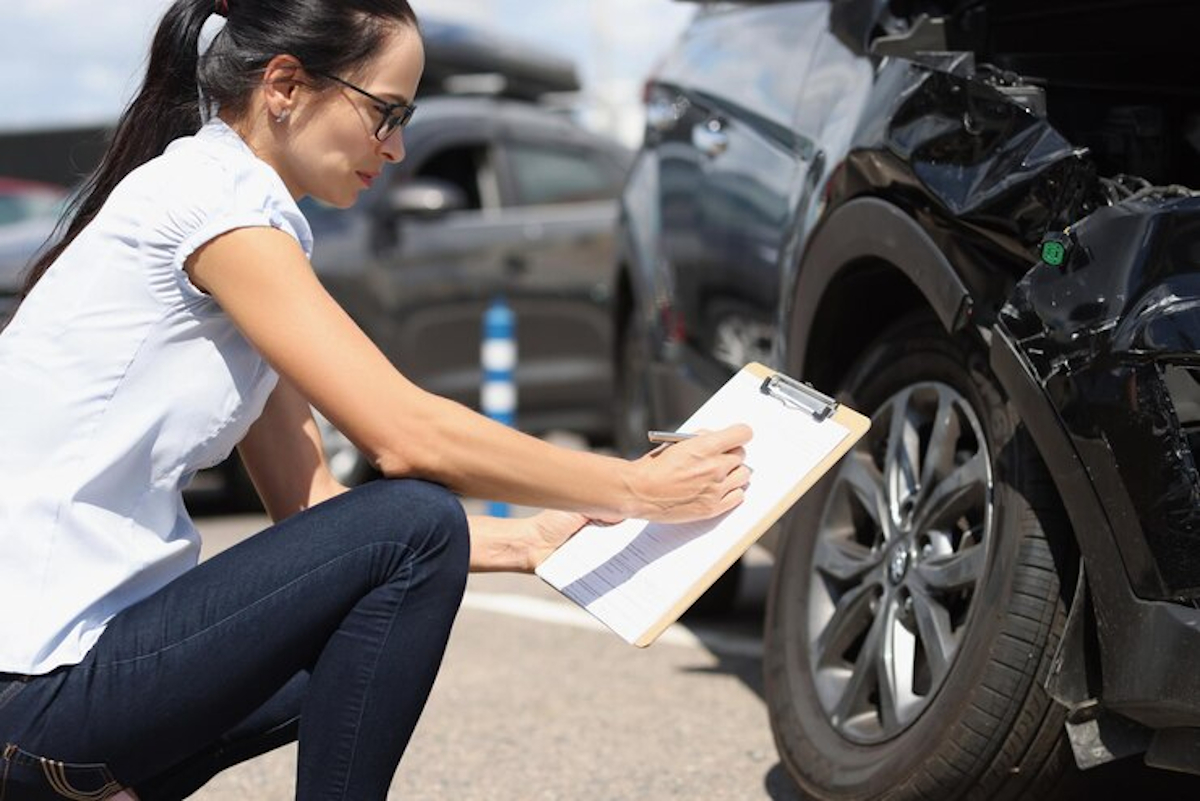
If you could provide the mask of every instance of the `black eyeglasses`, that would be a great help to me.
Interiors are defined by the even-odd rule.
[[[374,133],[375,138],[381,142],[386,140],[397,128],[401,128],[407,125],[416,109],[416,105],[399,102],[389,102],[349,82],[334,75],[310,70],[311,73],[334,81],[370,99],[376,104],[376,108],[382,115],[380,122]]]

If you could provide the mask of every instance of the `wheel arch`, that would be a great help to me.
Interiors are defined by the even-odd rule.
[[[833,212],[818,229],[800,264],[792,273],[783,297],[789,301],[784,311],[783,363],[791,374],[800,376],[820,387],[836,388],[856,355],[897,319],[923,306],[933,311],[947,331],[954,332],[964,327],[970,318],[972,305],[968,290],[946,257],[924,230],[901,209],[875,197],[865,197],[849,201]]]
[[[857,357],[901,318],[924,309],[932,313],[950,335],[966,331],[973,321],[973,304],[970,292],[946,256],[921,225],[899,207],[873,196],[851,200],[834,211],[820,227],[794,274],[784,321],[783,363],[789,372],[832,392],[842,385]],[[1003,393],[1015,404],[1024,425],[1031,430],[1035,451],[1050,470],[1060,502],[1066,513],[1064,540],[1056,547],[1069,549],[1076,557],[1089,549],[1076,532],[1082,522],[1095,523],[1095,499],[1090,487],[1079,481],[1078,459],[1047,400],[1030,391],[1026,376],[997,355],[1001,348],[993,331],[992,347],[981,341],[978,348]],[[1075,574],[1068,555],[1061,552],[1065,589],[1073,595]],[[1062,469],[1073,459],[1072,470]]]

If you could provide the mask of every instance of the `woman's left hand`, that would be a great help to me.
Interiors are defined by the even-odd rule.
[[[528,539],[528,569],[530,573],[556,549],[585,525],[591,521],[583,514],[553,510],[547,510],[525,519],[529,526]]]
[[[545,558],[587,523],[589,518],[579,513],[546,510],[531,516],[520,518],[500,518],[488,516],[470,516],[471,558],[470,567],[472,572],[515,572],[532,573]]]

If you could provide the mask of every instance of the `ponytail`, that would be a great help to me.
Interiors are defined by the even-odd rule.
[[[155,32],[143,87],[118,121],[104,157],[66,209],[52,237],[62,237],[35,261],[25,281],[23,296],[28,294],[57,257],[95,217],[117,184],[133,170],[162,153],[171,140],[196,133],[201,123],[200,96],[236,118],[245,112],[251,94],[269,60],[279,54],[292,54],[308,69],[316,86],[328,81],[317,74],[340,74],[359,68],[378,51],[390,29],[397,24],[417,25],[415,14],[405,0],[175,0]],[[226,25],[214,38],[202,59],[197,53],[202,27],[213,12],[229,18]]]
[[[55,230],[55,236],[65,228],[59,240],[35,261],[25,281],[22,295],[27,295],[51,264],[96,215],[116,185],[130,172],[161,153],[172,139],[194,133],[200,124],[196,74],[200,31],[214,7],[213,0],[177,0],[167,11],[153,39],[146,75],[139,93],[119,118],[109,145],[96,171],[88,177],[65,211]]]

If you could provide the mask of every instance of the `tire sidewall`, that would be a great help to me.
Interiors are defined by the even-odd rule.
[[[618,366],[616,378],[614,436],[617,452],[627,458],[636,458],[647,451],[646,430],[654,425],[650,386],[648,374],[650,345],[643,327],[638,320],[636,310],[630,309],[622,318],[618,326]]]
[[[817,530],[832,483],[827,477],[788,514],[777,556],[768,603],[764,667],[766,691],[775,738],[782,760],[804,789],[830,799],[882,798],[911,777],[949,741],[966,736],[963,718],[987,668],[992,644],[999,633],[1012,594],[1017,550],[1023,533],[1012,495],[1020,480],[1009,448],[1016,447],[1015,418],[988,375],[982,357],[949,339],[939,326],[923,322],[900,326],[872,347],[851,374],[840,397],[853,408],[870,415],[905,385],[934,380],[951,386],[971,405],[982,427],[993,466],[993,519],[984,581],[973,598],[966,631],[947,678],[921,716],[900,734],[880,744],[858,745],[833,730],[816,695],[809,665],[806,609]]]

